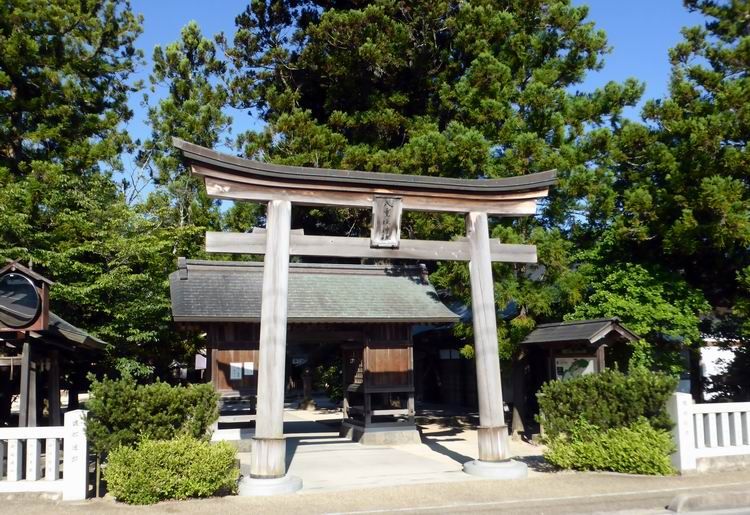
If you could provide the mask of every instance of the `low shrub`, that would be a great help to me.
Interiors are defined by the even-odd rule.
[[[104,471],[109,490],[116,499],[131,504],[151,504],[162,500],[212,496],[222,492],[233,493],[236,489],[239,471],[235,463],[236,450],[224,441],[214,444],[187,436],[181,436],[172,440],[143,440],[135,447],[120,446],[110,452]]]
[[[653,428],[646,419],[642,418],[627,427],[613,428],[604,430],[581,419],[571,428],[570,432],[548,439],[548,448],[543,455],[549,463],[561,468],[580,470],[607,471],[636,474],[667,475],[675,473],[668,456],[675,450],[670,433]]]
[[[105,378],[100,381],[91,381],[91,396],[87,404],[89,411],[86,424],[87,435],[93,452],[104,454],[120,446],[133,446],[142,438],[154,440],[168,440],[180,435],[187,435],[197,438],[206,438],[209,428],[218,418],[218,395],[211,384],[190,385],[186,387],[174,386],[161,382],[140,386],[133,377],[127,375],[117,380]]]
[[[324,390],[331,401],[336,402],[343,400],[343,370],[340,363],[328,365],[320,365],[316,367],[314,376],[315,380],[314,388]]]
[[[671,376],[642,369],[636,369],[627,375],[615,370],[607,369],[600,373],[586,375],[564,381],[552,381],[545,384],[538,395],[540,414],[538,418],[548,436],[553,437],[570,432],[580,419],[604,430],[630,426],[641,418],[646,418],[655,429],[670,430],[672,423],[666,411],[666,403],[676,388],[677,379]]]

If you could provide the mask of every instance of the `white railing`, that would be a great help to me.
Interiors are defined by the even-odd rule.
[[[88,452],[85,431],[85,410],[76,410],[65,414],[63,426],[39,427],[0,428],[0,493],[23,492],[48,492],[61,493],[63,500],[78,500],[85,499],[88,491]]]
[[[673,435],[678,451],[672,456],[673,465],[681,472],[698,469],[698,460],[702,458],[714,458],[746,455],[750,458],[750,403],[723,403],[695,404],[688,393],[674,393],[668,404],[668,411],[675,425]]]

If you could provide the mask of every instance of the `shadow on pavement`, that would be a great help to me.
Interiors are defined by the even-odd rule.
[[[516,456],[512,458],[513,460],[525,463],[531,470],[538,472],[548,473],[558,471],[555,467],[547,462],[546,461],[543,456],[537,455],[533,455],[529,456]]]
[[[432,451],[446,456],[460,464],[462,464],[474,460],[472,458],[452,450],[440,444],[439,441],[433,439],[430,437],[437,435],[444,435],[449,436],[452,434],[456,434],[461,431],[453,432],[452,430],[439,433],[432,433],[428,436],[421,434],[421,442],[425,445]],[[449,441],[458,441],[462,439],[452,439]]]

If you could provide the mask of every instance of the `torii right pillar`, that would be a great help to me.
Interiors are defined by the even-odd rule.
[[[510,459],[508,431],[505,422],[498,348],[496,315],[490,246],[488,216],[487,212],[469,212],[466,218],[467,234],[470,245],[470,272],[475,356],[480,422],[478,430],[478,441],[479,459],[464,463],[464,471],[470,474],[488,478],[511,479],[526,477],[528,472],[525,464]]]

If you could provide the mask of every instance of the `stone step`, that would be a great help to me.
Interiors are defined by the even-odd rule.
[[[256,420],[256,415],[252,414],[233,414],[229,415],[220,415],[218,420],[219,424],[225,423],[226,424],[233,424],[246,423],[248,424]]]
[[[224,441],[235,447],[238,452],[251,452],[251,442],[254,435],[254,429],[246,428],[232,428],[230,429],[218,429],[213,432],[211,440],[213,442]]]

